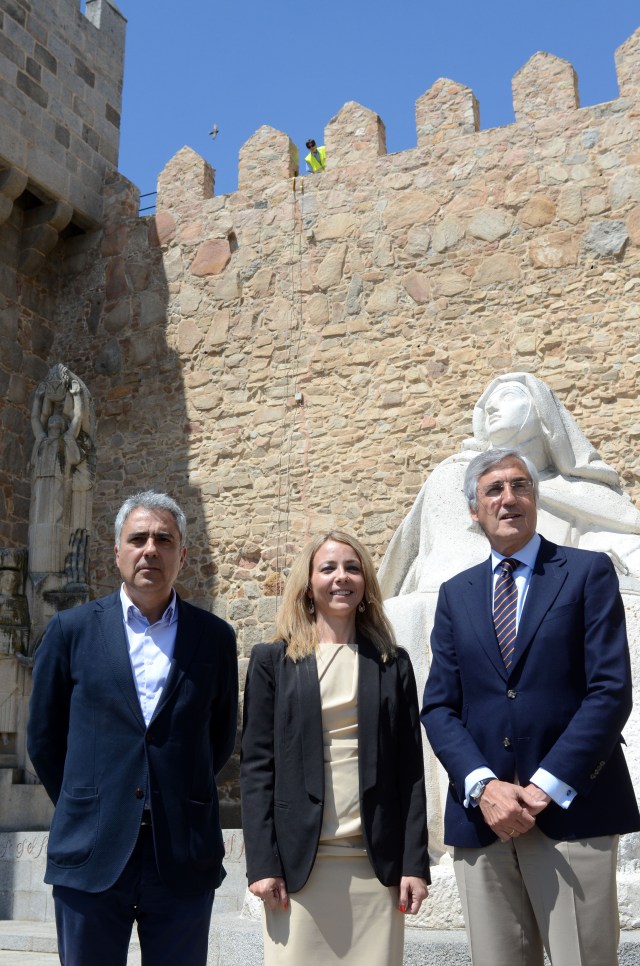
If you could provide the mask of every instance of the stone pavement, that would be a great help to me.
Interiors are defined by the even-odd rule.
[[[260,966],[262,959],[260,924],[254,920],[240,917],[239,913],[221,913],[213,916],[210,940],[208,966]],[[60,966],[56,950],[54,923],[0,920],[0,966]],[[410,929],[406,933],[404,966],[470,966],[464,932],[456,930],[445,931]],[[623,932],[620,950],[620,966],[640,966],[640,930]],[[133,941],[127,966],[140,966],[140,956],[138,944]]]
[[[48,953],[43,953],[7,951],[0,951],[0,966],[59,966],[59,961],[57,955]]]
[[[28,920],[0,920],[0,966],[59,966],[59,959],[57,953],[55,926],[54,922],[40,922]],[[137,942],[132,942],[127,966],[141,966],[140,953]]]

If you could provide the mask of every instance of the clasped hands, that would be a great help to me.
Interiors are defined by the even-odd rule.
[[[506,842],[529,831],[535,825],[535,818],[551,801],[550,796],[535,785],[530,784],[525,787],[496,779],[488,783],[480,800],[479,805],[485,821],[502,842]]]

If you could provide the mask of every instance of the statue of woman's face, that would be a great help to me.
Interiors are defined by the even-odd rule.
[[[508,382],[500,385],[491,393],[485,405],[486,427],[489,438],[493,447],[516,446],[520,442],[530,439],[539,420],[530,395],[527,389],[518,383]]]

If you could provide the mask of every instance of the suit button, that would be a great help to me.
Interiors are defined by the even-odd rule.
[[[511,741],[509,737],[505,737],[502,742],[504,747],[508,749],[509,748],[511,747]]]
[[[511,699],[515,699],[517,695],[516,691],[511,689],[507,691],[507,697]]]
[[[155,737],[153,732],[147,732],[147,736],[146,737],[147,743],[153,743],[154,737]]]
[[[138,799],[142,799],[144,796],[144,792],[142,788],[136,788],[134,792],[135,797]]]

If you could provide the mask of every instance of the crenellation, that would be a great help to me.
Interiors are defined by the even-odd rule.
[[[416,102],[416,130],[418,148],[429,147],[433,160],[445,163],[450,159],[455,166],[452,175],[459,181],[462,164],[474,166],[470,159],[474,153],[496,152],[502,140],[507,151],[511,125],[486,132],[480,130],[480,105],[472,90],[452,80],[440,78]],[[557,113],[579,110],[578,77],[570,63],[548,53],[538,52],[515,75],[512,83],[516,124],[535,122],[539,137],[558,131]],[[387,158],[385,127],[378,115],[354,102],[348,102],[326,127],[324,140],[327,147],[327,172],[367,161],[380,160],[382,174],[385,164],[394,169],[399,162],[405,170],[422,166],[422,154],[412,149]],[[239,191],[252,193],[272,189],[277,182],[295,177],[298,167],[297,149],[286,135],[264,125],[241,149],[239,160]],[[616,61],[621,78],[621,92],[639,90],[640,30],[616,51]],[[584,109],[596,123],[603,113],[607,116],[625,108],[613,102]],[[449,153],[446,144],[451,139],[457,140],[455,153]],[[566,181],[566,175],[556,172],[558,182]]]
[[[248,140],[239,151],[238,191],[253,195],[264,192],[276,182],[297,177],[299,169],[299,157],[297,147],[286,134],[264,124]]]
[[[517,122],[532,121],[552,116],[556,112],[564,112],[579,109],[578,80],[577,75],[572,65],[567,61],[545,52],[538,52],[515,74],[512,83],[514,113]]]
[[[640,27],[615,51],[615,61],[620,97],[632,100],[636,105],[640,105]]]
[[[126,26],[126,20],[112,0],[87,0],[85,10],[85,18],[100,31],[99,41],[105,49],[110,50],[114,48],[124,50]],[[77,2],[75,5],[77,10]]]
[[[386,154],[386,131],[383,121],[376,113],[351,100],[331,119],[325,129],[325,143],[327,151],[327,170],[330,171],[342,165],[362,164],[373,161]]]
[[[417,141],[418,147],[429,147],[442,141],[477,132],[480,127],[480,114],[479,103],[471,89],[445,78],[440,78],[416,102],[416,121]]]
[[[189,206],[199,204],[213,196],[215,185],[215,169],[192,149],[185,146],[166,164],[159,177],[157,186],[158,192],[156,202],[156,210],[178,208],[185,204]]]

